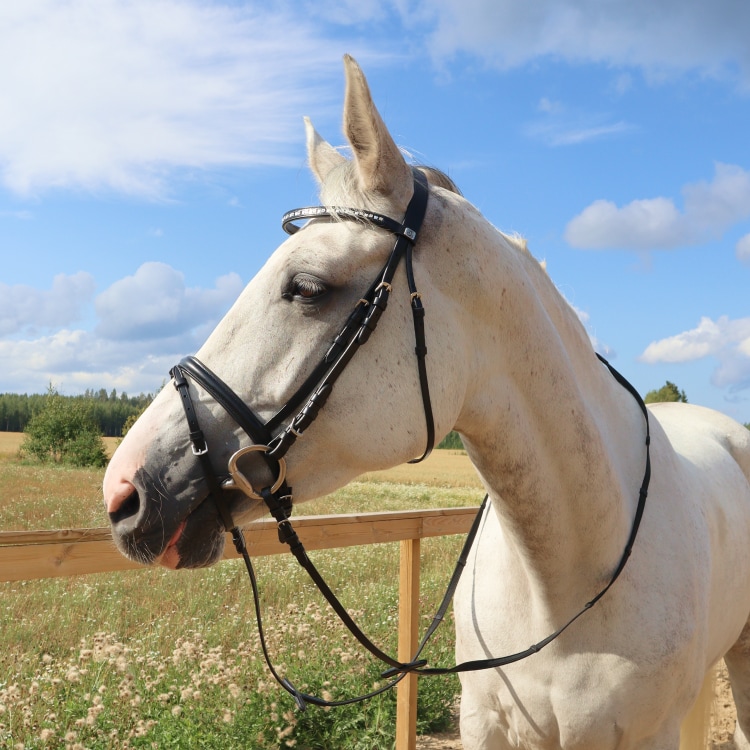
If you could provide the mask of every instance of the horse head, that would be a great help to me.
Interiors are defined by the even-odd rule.
[[[347,56],[344,131],[352,150],[350,160],[321,138],[306,120],[308,158],[325,206],[353,206],[361,211],[357,221],[313,219],[276,249],[196,355],[212,371],[263,421],[267,421],[304,385],[384,266],[394,246],[394,235],[366,217],[394,217],[400,222],[414,194],[415,176],[376,111],[366,80],[356,62]],[[222,553],[225,523],[210,495],[219,492],[235,523],[244,523],[262,514],[263,503],[232,486],[223,488],[206,481],[205,460],[218,478],[226,476],[229,459],[250,441],[247,435],[209,392],[194,381],[189,383],[190,400],[209,451],[201,462],[190,440],[181,395],[168,383],[128,433],[111,460],[104,481],[104,495],[116,544],[124,554],[145,563],[157,562],[170,567],[195,567],[214,563]],[[395,270],[388,309],[366,347],[348,362],[317,419],[285,455],[286,482],[294,489],[294,502],[302,502],[335,490],[363,472],[396,465],[417,456],[424,449],[426,428],[416,359],[411,300],[403,262]],[[454,426],[466,386],[462,331],[453,307],[461,289],[444,292],[459,259],[447,216],[464,202],[447,179],[431,169],[422,171],[430,185],[426,214],[414,251],[414,272],[428,309],[426,321],[429,385],[434,395],[434,420],[438,439]],[[275,481],[261,451],[242,458],[242,475],[252,487],[263,487]]]

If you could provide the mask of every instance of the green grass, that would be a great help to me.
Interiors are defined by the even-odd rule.
[[[241,561],[227,561],[207,570],[173,572],[160,569],[0,584],[0,748],[223,748],[386,748],[394,745],[395,697],[393,692],[354,707],[294,712],[292,700],[276,686],[260,659],[248,580]],[[302,690],[339,698],[369,690],[380,681],[381,666],[373,661],[342,628],[290,555],[256,559],[269,644],[281,672]],[[0,529],[103,526],[99,471],[23,465],[9,454],[0,457]],[[391,653],[396,652],[398,545],[386,544],[311,553],[318,567],[372,639]],[[304,507],[305,512],[331,513],[479,504],[481,493],[475,486],[430,486],[420,474],[412,474],[414,484],[394,483],[381,473]],[[450,537],[423,540],[421,610],[428,619],[439,601],[462,540]],[[419,730],[436,731],[447,726],[458,685],[454,678],[420,679]],[[446,622],[427,653],[431,663],[453,664],[453,624]]]

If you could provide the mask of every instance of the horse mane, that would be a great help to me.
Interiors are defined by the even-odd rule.
[[[452,179],[444,172],[434,167],[423,165],[416,165],[416,169],[423,173],[427,179],[429,184],[438,187],[442,188],[457,195],[462,196],[463,194]]]

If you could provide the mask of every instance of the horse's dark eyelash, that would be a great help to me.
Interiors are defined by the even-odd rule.
[[[288,281],[290,282],[282,293],[282,297],[287,300],[297,299],[306,300],[312,300],[318,298],[324,294],[327,290],[324,284],[318,279],[307,274],[298,274]]]

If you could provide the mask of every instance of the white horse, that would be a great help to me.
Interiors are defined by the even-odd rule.
[[[438,438],[456,427],[492,501],[454,600],[458,661],[515,653],[555,631],[605,586],[620,559],[632,526],[646,459],[644,414],[634,399],[598,360],[578,318],[522,242],[497,232],[467,201],[431,176],[426,216],[414,250],[414,271],[426,310],[428,376]],[[692,405],[664,404],[650,408],[652,477],[647,505],[630,561],[608,593],[543,651],[508,667],[462,674],[461,725],[463,748],[676,749],[680,744],[680,726],[716,661],[726,658],[739,717],[735,740],[739,748],[750,748],[750,555],[750,432],[719,413]],[[389,254],[394,237],[366,222],[314,220],[278,248],[200,350],[199,357],[265,420],[270,417],[303,382]],[[402,265],[396,273],[390,307],[366,347],[351,359],[317,420],[287,452],[287,476],[299,503],[330,492],[364,472],[399,465],[423,451],[425,422],[415,359],[410,302]],[[116,543],[131,557],[172,567],[208,565],[219,559],[225,530],[198,460],[192,453],[179,393],[167,386],[138,421],[113,456],[103,483]],[[344,129],[353,154],[349,160],[320,138],[308,123],[309,162],[327,206],[351,206],[401,218],[414,192],[412,172],[375,109],[365,78],[356,63],[347,56]],[[215,473],[224,475],[229,457],[249,440],[211,396],[193,384],[193,400]],[[263,503],[229,490],[225,499],[235,522],[243,523],[264,513]],[[268,467],[256,459],[245,471],[253,487],[267,483]]]

